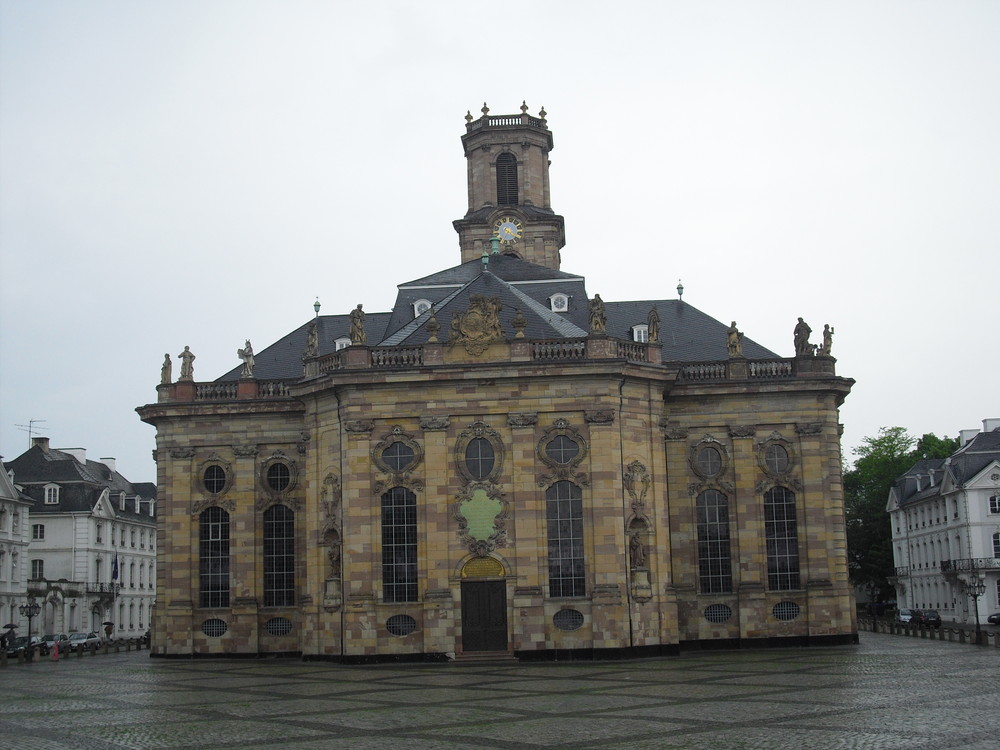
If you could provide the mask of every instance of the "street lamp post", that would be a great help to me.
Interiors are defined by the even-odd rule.
[[[986,589],[985,580],[974,573],[963,585],[966,593],[973,598],[974,604],[974,612],[976,628],[976,645],[982,645],[982,637],[981,626],[978,611],[978,598],[984,594]]]
[[[28,622],[28,628],[26,658],[27,661],[32,661],[33,657],[33,647],[31,642],[32,628],[32,619],[38,615],[40,610],[40,606],[33,598],[29,598],[27,603],[20,605],[18,609],[21,615],[27,618]]]

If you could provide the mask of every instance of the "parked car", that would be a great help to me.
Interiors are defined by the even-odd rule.
[[[51,650],[53,648],[58,644],[60,649],[66,649],[68,645],[68,636],[65,634],[47,634],[42,636],[42,638],[47,648]]]
[[[923,625],[930,627],[940,628],[942,624],[942,620],[937,610],[921,610],[920,615],[919,622]]]
[[[987,621],[989,624],[1000,625],[1000,612],[989,615],[987,618]]]
[[[80,649],[86,650],[99,648],[102,644],[102,639],[94,632],[84,633],[80,632],[70,633],[68,640],[68,644],[70,651],[76,651]]]
[[[24,652],[28,646],[29,640],[28,636],[21,636],[16,638],[13,642],[8,644],[7,651],[8,656],[17,656],[19,652]],[[48,654],[48,648],[40,636],[32,636],[30,639],[31,645],[42,655]]]
[[[914,621],[914,613],[918,611],[906,608],[903,608],[898,610],[895,618],[897,622],[908,623]]]

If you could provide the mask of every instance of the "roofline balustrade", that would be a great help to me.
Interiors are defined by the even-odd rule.
[[[722,361],[662,362],[662,344],[618,339],[599,334],[592,334],[586,337],[532,340],[516,339],[489,343],[493,356],[485,357],[483,362],[550,362],[618,359],[637,364],[650,364],[675,372],[677,383],[701,383],[749,380],[773,381],[807,377],[835,376],[834,358],[814,356],[787,358],[750,359],[735,357]],[[330,375],[336,371],[370,369],[408,369],[447,364],[446,350],[453,345],[445,342],[429,342],[416,346],[376,347],[353,345],[322,356],[304,360],[304,379]],[[159,402],[210,402],[292,398],[291,387],[301,382],[303,378],[259,380],[251,377],[237,380],[204,382],[182,381],[159,385]],[[503,347],[507,348],[507,356],[503,357]]]

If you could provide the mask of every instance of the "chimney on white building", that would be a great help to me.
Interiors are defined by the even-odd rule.
[[[49,437],[36,437],[32,439],[33,446],[39,447],[44,453],[49,454]]]
[[[975,429],[967,429],[965,430],[961,430],[959,436],[960,447],[963,447],[977,435],[979,434],[979,430]]]
[[[86,465],[86,449],[82,448],[61,448],[59,450],[70,455],[78,461],[81,465]]]
[[[994,418],[990,419],[983,419],[983,432],[992,432],[1000,429],[1000,418]]]
[[[112,473],[116,471],[116,459],[113,457],[103,457],[99,459],[100,463],[101,463],[108,467]]]

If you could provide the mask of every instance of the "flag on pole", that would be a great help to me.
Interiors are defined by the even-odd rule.
[[[117,553],[116,552],[113,564],[112,579],[113,581],[117,581],[119,577],[119,566]]]

